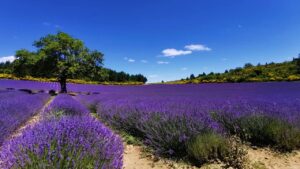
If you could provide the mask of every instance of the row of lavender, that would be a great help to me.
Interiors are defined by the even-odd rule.
[[[108,87],[107,91],[102,91],[100,95],[79,95],[78,98],[84,104],[96,106],[98,113],[102,120],[106,122],[112,126],[142,139],[144,143],[152,147],[159,155],[167,155],[183,157],[189,154],[196,157],[203,153],[201,149],[195,153],[195,149],[204,146],[197,146],[202,138],[195,141],[196,143],[190,142],[200,135],[211,133],[219,135],[210,139],[235,135],[239,136],[244,141],[248,141],[256,145],[271,146],[280,150],[289,151],[300,147],[300,83],[295,83],[257,83],[235,84],[178,85],[157,85],[126,87]]]
[[[24,92],[14,91],[8,91],[0,90],[0,141],[0,145],[2,144],[5,139],[21,125],[26,121],[32,116],[40,110],[49,97],[49,95],[45,94],[40,94],[30,95]]]
[[[38,124],[29,127],[25,129],[21,136],[4,142],[0,155],[2,162],[0,164],[0,168],[86,168],[122,168],[122,162],[123,146],[121,140],[107,128],[97,120],[89,116],[87,109],[69,95],[62,95],[57,96],[43,112],[41,113],[42,119]]]

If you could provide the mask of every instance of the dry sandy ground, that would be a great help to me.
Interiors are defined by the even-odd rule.
[[[159,161],[155,162],[154,160],[149,157],[144,157],[142,150],[142,147],[138,146],[129,145],[125,145],[124,156],[124,160],[123,158],[124,164],[124,169],[165,169],[169,169],[168,165],[165,163],[161,161]]]
[[[252,166],[255,166],[260,169],[300,169],[300,151],[295,151],[291,153],[287,154],[277,153],[266,148],[262,149],[261,148],[259,149],[248,149],[248,153],[249,161]]]
[[[156,158],[148,153],[144,152],[142,147],[140,146],[129,145],[125,145],[124,155],[124,159],[123,160],[124,164],[123,168],[126,169],[197,169],[197,167],[188,165],[183,163],[177,163],[173,161],[169,160],[160,159]],[[220,168],[220,165],[216,164],[212,164],[203,167],[201,168],[205,169],[209,167],[211,169],[216,169]]]
[[[300,151],[296,151],[292,153],[288,154],[284,154],[276,153],[268,149],[259,149],[247,148],[249,161],[248,162],[249,169],[300,169]],[[196,169],[197,167],[181,163],[177,163],[170,161],[166,160],[162,160],[156,159],[144,153],[141,146],[125,145],[124,160],[124,169]],[[220,164],[211,164],[201,167],[201,169],[220,169],[222,168]]]

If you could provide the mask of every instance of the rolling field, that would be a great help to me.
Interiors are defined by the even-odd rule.
[[[300,144],[300,82],[244,83],[173,85],[114,86],[68,84],[69,94],[60,94],[51,97],[48,93],[51,89],[57,91],[59,87],[58,83],[5,80],[0,80],[0,113],[1,117],[0,122],[0,158],[0,168],[123,168],[124,145],[122,141],[135,145],[137,141],[144,146],[150,153],[157,157],[174,161],[182,161],[190,166],[199,167],[211,163],[221,163],[224,167],[243,168],[248,168],[247,152],[248,148],[253,149],[266,150],[283,154],[299,153]],[[27,126],[22,132],[20,136],[11,137],[17,129],[36,114],[40,116],[39,120],[33,125]],[[300,164],[299,157],[291,157],[295,163],[285,166],[292,168]],[[271,163],[261,165],[266,168],[277,168]],[[45,105],[50,98],[54,99],[49,104]],[[254,155],[249,152],[250,157]]]

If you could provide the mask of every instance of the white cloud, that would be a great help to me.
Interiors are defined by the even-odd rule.
[[[9,61],[9,62],[13,62],[15,60],[15,56],[3,56],[5,57],[0,57],[0,63],[3,63]]]
[[[200,44],[189,44],[191,45],[187,45],[186,44],[185,49],[192,51],[211,51],[211,48],[208,47],[204,45]]]
[[[142,63],[148,63],[148,61],[146,60],[141,60]]]
[[[169,62],[165,61],[157,61],[157,64],[169,64]]]
[[[185,71],[189,68],[184,67],[180,69],[183,71]]]
[[[176,56],[192,54],[194,50],[195,51],[211,51],[212,49],[204,45],[200,44],[189,44],[191,45],[187,45],[183,48],[185,48],[185,50],[178,50],[174,48],[172,48],[164,49],[162,52],[163,56],[173,58]]]
[[[130,58],[126,57],[124,57],[124,61],[125,60],[131,63],[135,62],[135,59]]]
[[[173,57],[183,55],[191,54],[192,52],[193,51],[185,50],[179,50],[172,48],[168,48],[170,49],[164,49],[162,52],[163,55],[167,57]]]
[[[127,61],[132,63],[136,61],[133,59],[127,59],[129,60]]]

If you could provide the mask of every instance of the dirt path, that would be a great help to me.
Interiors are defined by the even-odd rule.
[[[124,148],[124,153],[123,160],[124,166],[123,164],[124,169],[169,169],[171,168],[169,165],[162,161],[156,161],[156,162],[150,157],[145,157],[144,152],[143,154],[142,148],[141,146],[127,145],[125,145]]]
[[[23,131],[26,127],[35,125],[40,119],[41,117],[41,111],[42,113],[47,106],[48,108],[48,105],[52,102],[55,97],[50,97],[50,98],[42,108],[33,116],[17,129],[13,134],[8,137],[8,139],[11,139],[21,135]]]

